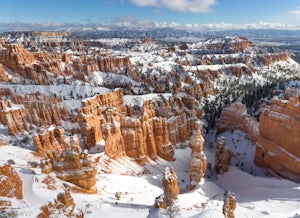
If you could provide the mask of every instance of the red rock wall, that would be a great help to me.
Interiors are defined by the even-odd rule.
[[[13,101],[24,105],[13,105],[10,100],[4,100],[0,101],[0,120],[3,124],[8,125],[9,135],[15,135],[19,133],[19,132],[28,131],[31,124],[38,126],[55,124],[60,125],[62,120],[67,120],[71,119],[70,114],[67,109],[59,106],[58,102],[60,102],[59,98],[43,96],[38,97],[35,95],[29,95],[25,96],[16,95],[12,92],[8,92],[3,88],[0,92],[10,97]]]
[[[167,160],[174,160],[174,149],[171,143],[170,144],[167,126],[167,119],[155,117],[155,113],[152,101],[145,101],[142,110],[141,115],[137,116],[133,114],[133,111],[123,105],[123,93],[119,90],[115,90],[115,91],[107,94],[99,95],[83,101],[78,117],[79,123],[86,148],[90,149],[103,139],[105,142],[105,154],[110,157],[116,159],[124,156],[125,155],[135,159],[140,164],[144,164],[149,156],[152,160],[156,160],[158,155]]]
[[[269,107],[264,110],[260,117],[260,126],[259,124],[260,135],[258,139],[258,144],[256,148],[255,163],[260,166],[270,168],[277,174],[283,177],[300,182],[300,176],[299,178],[300,170],[299,160],[300,154],[300,116],[299,118],[300,110],[298,95],[287,100],[278,100],[274,99]]]
[[[229,106],[223,109],[219,119],[217,123],[217,133],[221,133],[229,130],[233,130],[238,129],[243,131],[252,139],[250,140],[256,141],[259,133],[258,130],[258,125],[256,121],[247,113],[246,106],[241,103],[240,101],[236,101]]]
[[[27,50],[20,44],[8,44],[0,48],[0,70],[0,80],[4,81],[8,81],[8,78],[3,69],[3,65],[24,77],[33,80],[37,83],[43,85],[49,84],[51,81],[51,77],[56,77],[59,75],[64,77],[68,76],[72,76],[83,81],[88,82],[87,76],[91,75],[92,71],[99,71],[115,73],[126,67],[130,70],[131,66],[130,58],[118,57],[106,57],[102,58],[92,57],[87,57],[86,55],[82,55],[77,59],[73,59],[69,54],[63,54],[47,52],[31,52]],[[60,67],[62,62],[66,64],[64,68]],[[53,75],[49,75],[48,71]],[[56,44],[60,44],[57,41]]]

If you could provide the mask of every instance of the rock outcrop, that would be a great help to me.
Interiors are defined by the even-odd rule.
[[[15,135],[24,131],[29,131],[32,124],[39,127],[43,125],[49,125],[53,124],[60,125],[62,120],[66,121],[72,119],[72,118],[69,112],[65,107],[62,107],[58,104],[61,102],[61,98],[51,96],[39,95],[36,93],[23,96],[22,95],[18,95],[8,89],[1,89],[0,92],[1,98],[3,97],[12,99],[0,100],[0,120],[4,125],[8,125],[9,135]]]
[[[300,152],[299,147],[300,149],[300,107],[299,98],[296,94],[294,97],[290,97],[289,100],[285,100],[273,99],[270,106],[263,111],[260,117],[260,123],[259,127],[260,135],[258,138],[255,157],[255,163],[259,166],[268,168],[280,176],[299,182],[300,180],[300,167],[299,162]]]
[[[176,201],[178,198],[179,191],[178,180],[177,176],[175,173],[174,169],[169,167],[166,167],[164,172],[162,182],[164,189],[164,194],[156,198],[155,205],[155,207],[160,208],[167,208],[167,207],[172,205],[173,201]]]
[[[188,97],[181,97],[175,96],[175,98],[166,99],[162,96],[162,100],[154,103],[155,112],[156,116],[160,117],[167,118],[167,122],[169,138],[170,142],[173,144],[183,143],[190,139],[192,135],[195,128],[195,124],[196,120],[202,118],[202,111],[195,107],[195,99]]]
[[[51,125],[52,126],[42,128],[40,129],[40,133],[33,136],[33,140],[35,148],[37,154],[41,156],[45,156],[47,153],[52,152],[61,153],[63,149],[67,149],[70,147],[70,143],[73,147],[75,147],[79,150],[81,149],[79,144],[79,140],[77,136],[75,135],[70,137],[66,137],[64,133],[65,131],[63,127],[59,126]]]
[[[191,138],[190,142],[192,150],[191,156],[190,167],[189,175],[190,177],[190,190],[194,189],[204,176],[206,168],[206,157],[203,150],[204,143],[204,139],[201,133],[201,125],[200,121],[197,121],[195,127],[196,125],[196,128],[192,137]]]
[[[232,155],[231,151],[228,149],[227,148],[225,142],[225,137],[218,137],[217,142],[216,140],[216,144],[215,163],[215,168],[217,173],[223,173],[228,172],[229,168],[230,162]]]
[[[73,197],[72,197],[69,189],[68,189],[64,191],[66,192],[62,192],[58,194],[56,199],[52,202],[50,202],[47,204],[41,207],[41,212],[38,216],[38,218],[59,217],[66,217],[79,218],[83,218],[84,216],[82,211],[75,207],[75,205]]]
[[[223,213],[226,218],[233,218],[235,217],[234,212],[234,211],[236,208],[236,201],[235,194],[233,192],[227,191],[224,194],[224,200],[223,209]]]
[[[11,198],[23,199],[23,195],[22,191],[23,187],[23,183],[20,177],[14,168],[10,165],[8,164],[4,164],[6,165],[0,166],[0,196],[3,196]]]
[[[29,131],[29,125],[30,115],[26,109],[21,105],[13,105],[11,101],[9,100],[3,100],[1,101],[0,102],[0,120],[3,124],[8,126],[8,130],[10,135],[15,135],[20,132],[23,132],[24,130]]]
[[[116,115],[117,120],[116,121],[120,120],[118,113],[124,112],[123,101],[123,94],[121,90],[117,90],[107,94],[101,94],[97,95],[92,98],[83,100],[78,116],[78,121],[83,139],[84,139],[85,148],[89,149],[96,145],[100,141],[103,139],[103,135],[101,127],[102,124],[106,123],[105,116],[106,112],[111,119],[114,119],[114,115]],[[115,114],[114,113],[113,109],[115,109]]]
[[[77,146],[76,142],[75,145],[70,145],[68,149],[62,150],[62,153],[53,152],[47,153],[47,156],[41,162],[42,173],[49,173],[53,171],[59,179],[72,183],[79,187],[79,191],[87,193],[94,193],[97,191],[96,186],[96,177],[97,171],[89,157],[87,151],[81,152],[81,148]]]
[[[6,72],[5,71],[5,70],[2,64],[0,64],[0,81],[4,82],[8,82],[9,80],[9,78]]]
[[[167,120],[164,118],[155,118],[157,117],[153,118],[153,131],[156,148],[157,154],[159,156],[166,160],[170,161],[174,161],[175,160],[174,155],[175,153],[173,145],[170,143],[169,138],[167,127]]]
[[[141,164],[145,163],[146,159],[146,155],[148,154],[151,159],[156,160],[157,158],[157,154],[156,150],[155,143],[152,137],[147,140],[147,129],[146,125],[142,125],[142,123],[140,119],[136,118],[127,117],[123,120],[122,125],[122,134],[124,141],[125,146],[126,144],[126,155],[130,157],[135,159],[135,161]],[[147,144],[149,148],[149,152],[147,149]]]
[[[152,101],[144,101],[141,114],[137,115],[133,113],[131,108],[123,105],[123,94],[121,90],[116,90],[113,92],[95,96],[82,102],[82,106],[79,113],[78,119],[86,149],[92,149],[95,145],[103,139],[105,143],[105,154],[109,157],[115,159],[123,157],[126,155],[132,158],[140,164],[144,164],[148,157],[154,160],[157,160],[157,155],[165,159],[170,161],[174,160],[174,148],[169,139],[167,121],[165,118],[156,117]]]
[[[58,75],[62,78],[69,76],[88,82],[88,77],[94,71],[110,72],[112,73],[121,71],[123,69],[130,69],[132,65],[128,57],[114,57],[116,56],[108,57],[88,56],[83,54],[74,58],[66,53],[62,54],[55,52],[51,52],[41,51],[35,52],[27,50],[20,44],[6,44],[2,47],[0,47],[0,63],[14,72],[19,74],[24,78],[32,80],[36,83],[42,85],[50,84],[52,81],[57,80]],[[4,81],[9,79],[4,75],[6,74],[0,72]],[[43,43],[47,45],[52,44],[48,42]],[[53,44],[59,44],[58,42]]]
[[[247,113],[246,106],[243,104],[238,100],[227,107],[223,109],[219,119],[217,123],[217,132],[218,134],[229,130],[233,130],[238,129],[243,131],[249,136],[251,140],[256,141],[259,133],[258,126],[258,124],[254,118],[253,118]]]
[[[232,104],[223,110],[217,125],[217,133],[220,133],[229,130],[239,129],[245,132],[252,141],[256,142],[256,151],[254,161],[258,166],[270,169],[274,173],[288,179],[299,182],[300,180],[299,174],[300,170],[298,158],[300,157],[299,147],[300,145],[300,121],[299,117],[300,111],[298,91],[292,89],[287,89],[284,95],[286,100],[273,99],[270,106],[267,106],[263,109],[259,119],[259,124],[247,114],[245,106],[238,101]],[[220,146],[220,152],[218,150],[219,144],[223,144],[223,142],[218,140],[217,144],[216,159],[216,168],[217,172],[224,172],[225,169],[230,161],[229,153]],[[218,155],[221,151],[222,155]]]

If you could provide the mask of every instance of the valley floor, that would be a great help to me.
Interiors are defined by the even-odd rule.
[[[85,217],[121,217],[139,218],[143,217],[167,217],[165,210],[161,209],[155,209],[153,205],[156,197],[163,193],[161,181],[164,167],[170,165],[174,167],[177,174],[181,191],[179,196],[178,203],[179,208],[178,217],[222,217],[223,195],[226,189],[235,193],[237,201],[237,207],[235,211],[235,217],[250,218],[254,217],[285,218],[300,217],[300,191],[300,185],[287,180],[264,176],[264,170],[254,166],[250,160],[254,150],[254,146],[241,131],[236,131],[224,133],[230,148],[234,154],[233,163],[237,166],[231,166],[229,172],[216,176],[213,169],[214,163],[213,148],[209,147],[209,138],[207,142],[205,152],[211,167],[207,169],[206,178],[192,191],[188,191],[189,179],[188,171],[191,148],[176,149],[176,162],[170,163],[160,159],[156,162],[151,161],[145,166],[147,174],[127,176],[114,174],[106,174],[99,169],[97,179],[97,194],[90,194],[72,193],[76,206],[83,211]],[[4,163],[11,158],[15,161],[15,167],[18,171],[23,181],[23,191],[24,197],[23,201],[15,200],[11,203],[18,217],[36,217],[40,212],[40,207],[55,198],[58,193],[64,190],[63,182],[55,178],[54,174],[42,175],[39,168],[32,168],[28,165],[28,161],[39,161],[39,158],[33,155],[30,149],[9,145],[0,147],[0,164]],[[112,169],[121,173],[125,168],[133,174],[138,174],[144,169],[128,159],[114,162]],[[116,201],[115,192],[121,192],[121,199]],[[255,173],[261,176],[250,175]],[[49,182],[43,182],[46,178]],[[244,163],[240,164],[243,159]]]

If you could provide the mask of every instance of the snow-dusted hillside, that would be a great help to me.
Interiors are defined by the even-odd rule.
[[[268,172],[254,165],[255,143],[250,140],[245,133],[239,130],[222,133],[226,138],[226,145],[233,154],[229,172],[217,175],[215,171],[215,146],[216,136],[214,132],[215,122],[222,108],[239,97],[244,101],[255,99],[247,105],[252,114],[257,114],[257,102],[263,97],[271,97],[275,91],[280,92],[279,87],[284,85],[299,87],[300,67],[286,52],[268,53],[242,37],[226,37],[195,41],[191,43],[171,43],[137,39],[104,39],[76,41],[68,35],[48,37],[44,35],[35,37],[22,34],[6,34],[1,37],[8,45],[0,44],[0,81],[1,106],[0,141],[0,166],[8,162],[17,170],[23,182],[23,199],[19,200],[0,196],[0,201],[11,200],[11,205],[0,210],[0,217],[37,217],[41,207],[51,201],[68,186],[74,188],[74,184],[58,179],[55,173],[44,174],[40,167],[41,157],[37,155],[34,140],[38,134],[43,136],[45,127],[53,123],[64,127],[66,137],[77,135],[80,140],[80,146],[84,148],[86,140],[82,134],[91,124],[80,125],[78,115],[83,111],[87,113],[81,116],[87,119],[93,115],[87,112],[99,111],[97,119],[102,126],[105,119],[115,119],[119,115],[115,108],[111,110],[98,103],[90,107],[88,100],[97,94],[104,94],[121,87],[124,94],[121,114],[132,115],[132,120],[142,120],[144,133],[148,114],[143,115],[143,103],[152,99],[153,105],[152,112],[170,125],[179,122],[181,113],[185,114],[185,123],[179,123],[180,128],[192,120],[202,120],[202,129],[206,142],[204,150],[208,162],[205,176],[194,190],[189,190],[190,180],[189,176],[191,153],[189,140],[171,145],[175,150],[175,161],[167,161],[160,157],[156,161],[148,157],[145,165],[140,165],[128,156],[117,159],[110,158],[104,154],[108,133],[104,131],[103,140],[96,142],[96,146],[91,149],[89,154],[93,164],[97,169],[96,181],[97,193],[89,194],[71,191],[76,207],[82,211],[85,217],[169,217],[168,210],[154,208],[155,199],[164,192],[162,182],[163,173],[166,166],[173,166],[177,175],[180,189],[175,217],[225,217],[222,213],[224,194],[227,190],[235,192],[237,203],[235,217],[249,218],[247,217],[293,218],[300,217],[300,205],[299,184],[286,180],[272,177]],[[18,43],[24,47],[26,55],[12,51],[20,62],[10,60],[6,54],[10,43]],[[7,113],[10,113],[18,131],[13,135],[14,126],[8,126]],[[105,116],[99,113],[103,110],[108,112]],[[112,105],[119,103],[114,99]],[[39,120],[42,116],[48,120]],[[86,107],[82,107],[83,99]],[[31,39],[33,47],[29,45]],[[106,103],[111,99],[105,99]]]

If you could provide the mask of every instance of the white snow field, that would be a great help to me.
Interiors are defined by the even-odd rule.
[[[153,206],[155,198],[164,192],[161,181],[162,177],[162,172],[165,166],[173,166],[178,177],[179,184],[181,189],[178,201],[180,211],[177,217],[209,217],[213,218],[222,217],[223,195],[226,189],[235,192],[237,203],[237,207],[235,211],[235,216],[244,218],[259,217],[281,218],[296,217],[300,212],[300,186],[293,182],[287,180],[269,177],[264,177],[254,176],[234,166],[230,167],[230,171],[221,175],[217,175],[215,179],[206,178],[192,191],[188,191],[189,179],[188,175],[190,155],[191,150],[188,148],[183,149],[176,149],[176,162],[170,163],[160,159],[156,162],[150,161],[145,167],[147,174],[141,174],[143,168],[133,162],[128,158],[123,160],[115,161],[111,167],[113,174],[107,174],[101,171],[101,160],[98,166],[97,185],[97,194],[90,194],[72,193],[76,206],[83,211],[85,217],[128,217],[132,218],[149,217],[167,217],[164,209],[157,209]],[[33,155],[31,150],[16,146],[8,145],[0,147],[0,165],[12,158],[15,162],[14,166],[23,180],[23,188],[24,200],[13,200],[13,210],[17,211],[17,217],[36,217],[40,211],[39,208],[44,204],[54,199],[58,193],[64,191],[63,181],[56,179],[54,173],[49,176],[54,178],[54,189],[48,189],[46,184],[42,182],[46,175],[42,175],[39,168],[32,168],[27,161],[39,161],[39,158]],[[247,138],[246,140],[240,140],[238,146],[244,146],[244,151],[249,149]],[[207,149],[208,162],[213,162],[212,157]],[[120,200],[116,200],[115,195],[116,192],[120,192],[121,196]],[[122,175],[122,173],[127,173],[130,171],[132,175]],[[238,131],[233,138],[237,138],[240,133]],[[99,156],[99,154],[94,154],[93,158]],[[243,149],[239,148],[240,153]]]

